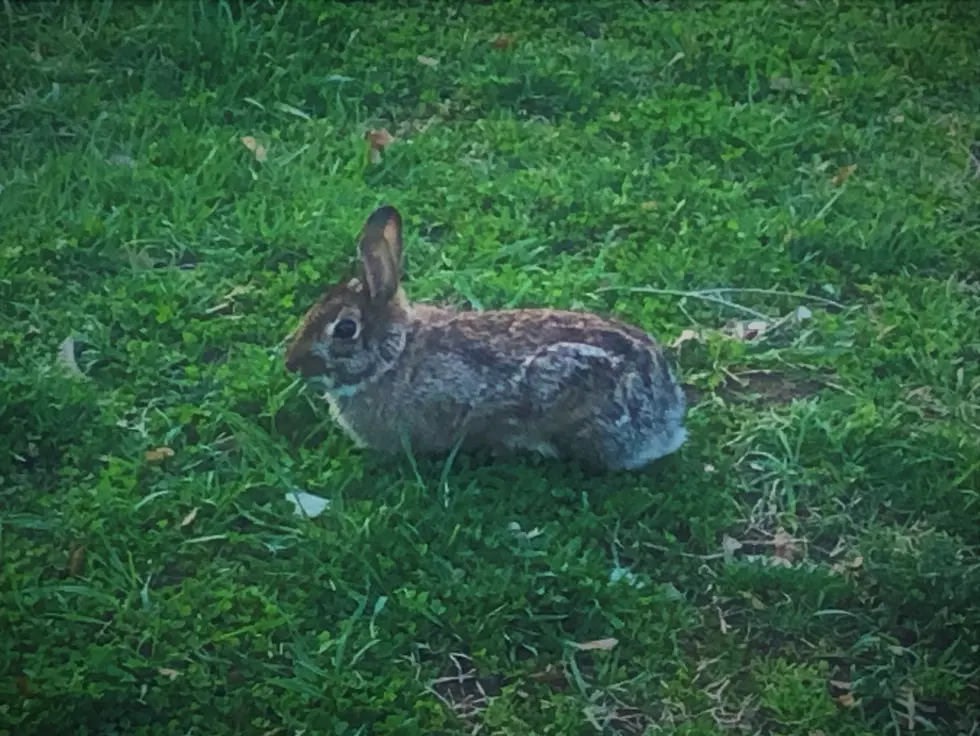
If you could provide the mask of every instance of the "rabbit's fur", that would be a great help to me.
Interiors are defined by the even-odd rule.
[[[684,395],[656,343],[643,330],[587,312],[529,309],[476,312],[410,303],[399,283],[402,273],[402,219],[393,207],[380,207],[368,219],[361,236],[359,274],[334,286],[311,308],[292,338],[286,354],[286,367],[323,387],[337,421],[359,445],[386,452],[399,452],[407,445],[415,453],[445,453],[459,443],[465,448],[485,447],[495,451],[532,450],[548,456],[568,457],[609,469],[635,469],[678,449],[686,439]]]

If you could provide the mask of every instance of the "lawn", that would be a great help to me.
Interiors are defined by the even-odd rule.
[[[546,3],[102,2],[8,3],[0,7],[0,505],[0,734],[719,734],[980,734],[980,6],[966,2],[642,2]],[[535,457],[386,458],[358,449],[333,425],[323,400],[283,368],[284,341],[323,288],[349,272],[363,219],[380,203],[396,204],[405,219],[408,294],[476,309],[533,305],[588,309],[630,320],[661,339],[690,392],[689,441],[679,452],[640,472],[603,474]],[[329,502],[306,516],[291,501],[300,490]]]

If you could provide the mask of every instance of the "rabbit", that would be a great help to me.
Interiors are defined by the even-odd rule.
[[[641,329],[588,312],[545,309],[470,311],[410,303],[400,284],[403,260],[402,219],[395,207],[382,205],[369,216],[359,239],[360,264],[357,273],[328,289],[289,338],[284,366],[323,389],[335,419],[357,445],[390,454],[407,449],[415,453],[436,454],[484,448],[496,455],[522,451],[575,460],[602,470],[634,470],[677,450],[686,440],[684,395],[656,342]]]

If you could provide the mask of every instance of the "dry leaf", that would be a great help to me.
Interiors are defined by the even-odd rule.
[[[846,550],[846,544],[842,536],[837,541],[833,549],[829,552],[829,556],[833,558],[838,556]]]
[[[749,322],[744,325],[745,329],[743,336],[743,339],[750,340],[756,339],[766,332],[769,327],[769,323],[759,320]]]
[[[34,62],[39,63],[42,61],[42,57],[40,53],[38,45],[35,44],[33,51],[29,54],[29,58]]]
[[[719,621],[719,625],[722,635],[727,634],[731,627],[727,623],[720,607],[716,607],[718,617]]]
[[[610,584],[615,584],[623,581],[632,587],[637,588],[644,587],[644,583],[638,579],[637,575],[627,568],[617,565],[610,571]]]
[[[421,64],[428,67],[433,68],[439,65],[439,60],[429,56],[419,55],[416,60]]]
[[[671,343],[671,347],[678,347],[685,342],[692,340],[700,341],[700,334],[696,331],[690,329],[686,329]]]
[[[286,497],[294,506],[294,515],[301,517],[315,518],[320,515],[329,505],[330,501],[319,496],[302,491],[292,491],[286,493]]]
[[[254,290],[254,286],[250,284],[240,284],[232,287],[230,291],[222,297],[223,301],[229,301],[235,299],[236,297],[250,293]]]
[[[513,34],[499,34],[492,40],[492,46],[497,49],[502,50],[513,47],[516,43],[516,36]]]
[[[78,577],[83,571],[85,566],[86,554],[85,546],[78,545],[73,547],[69,555],[67,569],[68,575],[72,577]]]
[[[723,535],[722,546],[724,559],[727,561],[732,561],[735,552],[742,548],[743,544],[739,541],[727,535]]]
[[[791,565],[797,550],[794,541],[786,531],[780,527],[777,531],[773,540],[775,559],[781,561],[776,564],[782,564],[787,566]]]
[[[750,322],[736,321],[729,327],[729,333],[733,338],[744,341],[752,341],[763,335],[769,329],[770,324],[761,320],[748,321]]]
[[[57,359],[59,364],[63,366],[69,374],[75,377],[84,377],[83,373],[77,364],[74,353],[74,342],[73,338],[69,336],[60,344]]]
[[[857,168],[856,163],[851,165],[840,167],[832,182],[834,187],[839,187],[847,181]]]
[[[802,322],[811,318],[812,318],[812,312],[808,307],[801,305],[794,310],[793,315],[794,319],[798,322]]]
[[[365,138],[369,144],[369,152],[371,163],[376,164],[380,163],[381,159],[381,153],[396,140],[386,129],[371,129],[366,133]]]
[[[241,139],[242,144],[250,151],[252,152],[256,161],[263,163],[267,160],[267,150],[252,136],[243,136]]]
[[[31,681],[25,675],[20,675],[15,678],[16,687],[19,694],[23,697],[32,697],[35,693],[32,687]]]
[[[574,646],[581,651],[602,650],[607,651],[613,649],[618,643],[618,639],[610,637],[611,638],[607,638],[581,643],[574,643]]]
[[[609,113],[608,117],[611,122],[617,122],[621,121],[622,117],[621,113],[615,111],[610,113]]]
[[[199,510],[199,508],[195,507],[183,518],[180,524],[180,528],[184,528],[190,524],[195,520]]]
[[[179,677],[182,673],[176,670],[169,668],[159,668],[158,673],[163,676],[168,678],[172,681]]]
[[[131,156],[121,153],[117,153],[111,155],[105,159],[107,163],[116,166],[121,166],[129,168],[135,168],[137,162]]]
[[[170,457],[174,456],[175,453],[173,449],[165,446],[161,446],[151,450],[146,451],[144,455],[145,460],[149,462],[160,462]]]
[[[833,571],[839,574],[845,574],[848,572],[852,572],[860,568],[863,564],[863,557],[859,555],[852,560],[839,562],[832,566]]]
[[[518,522],[510,522],[507,529],[517,536],[527,540],[531,540],[545,533],[536,527],[528,532],[524,532]]]
[[[653,210],[658,209],[659,205],[657,201],[646,201],[641,204],[641,208],[645,210]]]
[[[896,699],[899,704],[904,705],[907,722],[907,729],[911,731],[915,729],[917,707],[914,693],[911,688],[908,687],[901,689],[902,697]]]
[[[835,697],[834,699],[840,706],[845,708],[849,708],[853,707],[856,703],[855,697],[852,693],[848,692]]]
[[[544,670],[532,673],[530,677],[534,680],[548,683],[561,689],[568,687],[568,682],[564,673],[552,664],[547,664]]]
[[[219,303],[205,310],[205,314],[213,314],[221,311],[233,305],[236,297],[246,294],[254,290],[253,285],[236,285],[225,295],[221,299]]]

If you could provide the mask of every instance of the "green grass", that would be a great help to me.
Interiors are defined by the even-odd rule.
[[[980,717],[980,11],[970,2],[497,3],[460,5],[191,2],[10,3],[0,6],[0,431],[0,734],[408,734],[773,733],[854,736],[913,730],[976,735]],[[627,318],[669,343],[691,330],[672,354],[694,395],[688,445],[642,473],[599,476],[535,458],[386,460],[355,449],[282,365],[283,341],[322,288],[352,266],[356,231],[380,202],[395,203],[406,217],[409,294],[484,308],[527,305],[586,308]],[[299,488],[332,501],[317,519],[296,518],[285,493]],[[363,135],[384,127],[399,139],[371,164]],[[779,325],[750,340],[736,336],[754,312]],[[81,378],[57,362],[59,344],[71,336]],[[269,153],[261,164],[239,140],[252,135]],[[611,637],[615,647],[581,650],[574,645]],[[144,453],[161,446],[174,454],[154,463]]]

